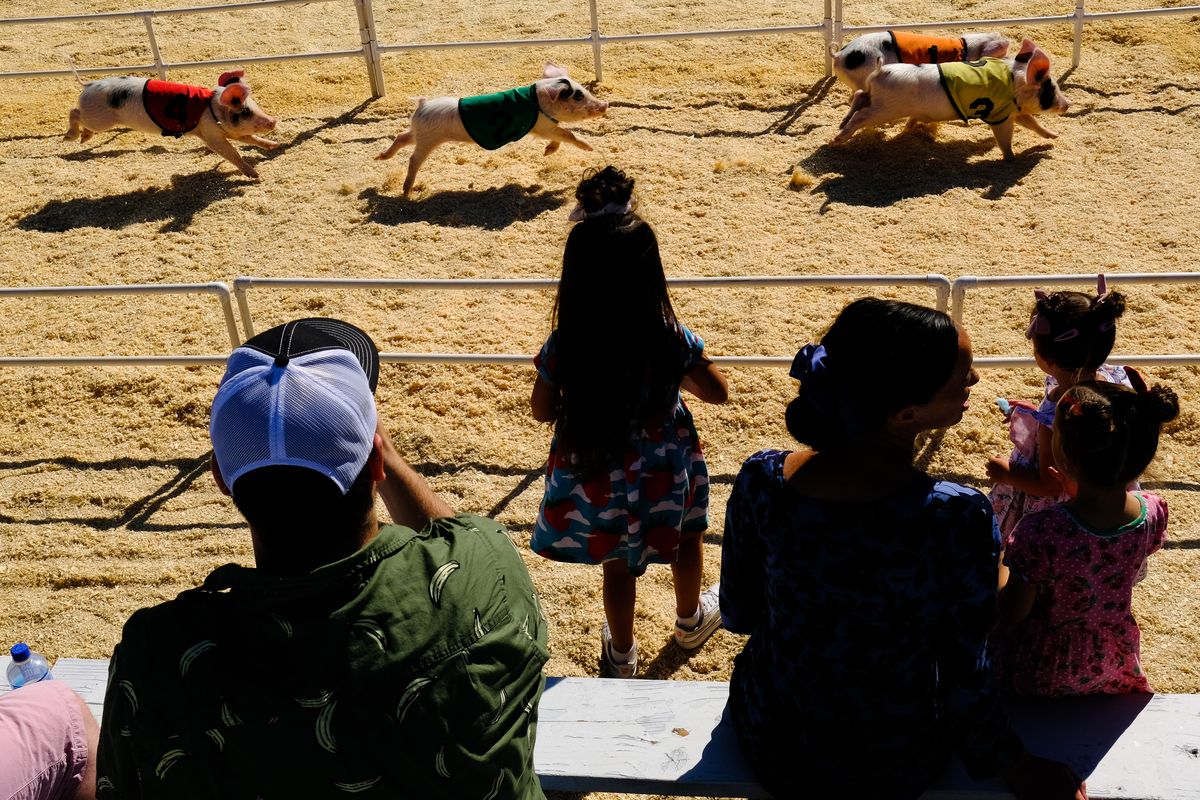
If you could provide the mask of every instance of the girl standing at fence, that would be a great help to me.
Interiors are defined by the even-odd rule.
[[[704,355],[704,342],[676,319],[669,297],[656,237],[651,227],[632,210],[633,181],[611,166],[586,176],[575,193],[580,203],[571,218],[579,220],[568,236],[552,319],[554,328],[535,361],[538,374],[530,402],[535,420],[554,423],[543,498],[531,543],[532,550],[550,559],[603,565],[603,595],[606,620],[602,628],[601,672],[609,677],[632,677],[636,671],[637,651],[633,630],[636,581],[650,563],[671,563],[676,599],[675,641],[686,650],[698,647],[721,625],[716,594],[709,589],[702,593],[702,532],[707,528],[708,476],[692,416],[680,394],[681,386],[705,402],[722,403],[728,398],[725,377]]]
[[[1096,296],[1074,291],[1045,292],[1035,290],[1035,304],[1025,336],[1033,343],[1035,361],[1046,375],[1044,396],[1038,406],[1024,401],[1003,401],[1014,449],[1009,457],[995,456],[986,465],[987,474],[995,484],[991,498],[1005,542],[1023,514],[1048,508],[1066,498],[1061,481],[1056,475],[1054,457],[1050,445],[1055,405],[1067,390],[1080,381],[1095,379],[1130,386],[1127,368],[1105,364],[1115,342],[1117,320],[1125,310],[1125,298],[1121,293],[1107,291],[1104,275],[1099,275]]]
[[[993,619],[999,546],[991,505],[978,490],[928,476],[913,464],[915,439],[923,431],[956,425],[968,409],[970,389],[977,381],[969,338],[941,311],[905,303],[866,297],[847,305],[821,340],[798,351],[791,372],[801,387],[785,412],[787,429],[807,449],[758,451],[742,465],[727,503],[719,600],[727,628],[750,637],[734,664],[728,709],[742,752],[773,797],[916,798],[936,778],[953,750],[978,779],[1002,772],[1020,798],[1079,798],[1085,795],[1068,767],[1029,755],[1009,725],[993,680],[985,643]]]
[[[1136,389],[1098,381],[1081,382],[1066,392],[1056,406],[1052,444],[1057,466],[1071,499],[1046,510],[1024,515],[1013,532],[1004,557],[1011,574],[1000,595],[1000,619],[991,643],[999,676],[1017,694],[1045,695],[1150,692],[1139,658],[1140,631],[1131,611],[1132,590],[1148,556],[1162,547],[1166,535],[1167,509],[1165,501],[1153,494],[1126,491],[1154,457],[1162,424],[1178,416],[1178,400],[1170,388],[1149,388],[1135,378]]]

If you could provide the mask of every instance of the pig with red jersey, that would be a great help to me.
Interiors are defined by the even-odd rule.
[[[1017,55],[1008,59],[985,58],[972,62],[922,65],[880,64],[868,78],[866,89],[855,92],[850,110],[833,140],[834,144],[844,143],[859,130],[907,118],[916,122],[932,122],[980,119],[990,126],[1005,160],[1013,159],[1012,140],[1014,122],[1047,138],[1057,138],[1055,134],[1044,128],[1033,118],[1037,114],[1063,114],[1071,105],[1050,75],[1050,57],[1029,39],[1024,39]]]
[[[231,141],[241,141],[271,150],[279,144],[259,135],[275,129],[276,119],[266,114],[250,96],[250,86],[243,81],[244,71],[222,73],[215,88],[133,77],[111,77],[84,83],[76,108],[71,109],[69,117],[70,127],[63,140],[86,142],[96,133],[116,128],[126,128],[178,138],[188,134],[198,137],[213,151],[229,161],[248,177],[258,179],[258,171],[242,157]]]
[[[531,134],[549,141],[545,149],[545,155],[553,154],[564,141],[588,152],[594,148],[559,124],[602,116],[607,111],[608,103],[597,98],[584,87],[569,77],[565,68],[547,62],[541,79],[528,86],[491,94],[459,98],[453,97],[419,98],[408,129],[400,133],[386,150],[377,156],[377,160],[391,159],[402,146],[414,144],[403,188],[404,196],[410,193],[418,171],[433,149],[446,142],[467,142],[492,150]]]

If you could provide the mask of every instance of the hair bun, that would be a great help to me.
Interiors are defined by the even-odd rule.
[[[575,192],[575,197],[586,212],[593,213],[610,204],[622,206],[630,202],[635,181],[620,170],[610,165],[598,170],[594,168],[587,171]]]
[[[1092,304],[1091,313],[1103,321],[1115,320],[1124,314],[1126,307],[1126,300],[1123,294],[1113,291],[1099,297]]]
[[[1137,406],[1139,411],[1148,415],[1160,424],[1164,424],[1173,420],[1179,415],[1179,405],[1177,395],[1172,389],[1162,386],[1155,386],[1137,396]]]

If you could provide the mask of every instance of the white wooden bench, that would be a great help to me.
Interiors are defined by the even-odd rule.
[[[714,682],[549,678],[540,706],[535,767],[546,790],[722,797],[768,798],[743,760],[725,714],[728,683]],[[1200,695],[1156,695],[1045,699],[1012,703],[1009,713],[1030,751],[1063,760],[1087,778],[1089,796],[1098,800],[1200,800]],[[54,666],[54,675],[80,693],[100,719],[107,678],[107,660],[61,659]],[[998,782],[974,782],[955,760],[925,796],[925,800],[994,800],[1011,797]],[[8,662],[0,656],[0,670]]]

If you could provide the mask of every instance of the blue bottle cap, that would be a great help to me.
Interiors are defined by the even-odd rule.
[[[26,643],[21,642],[14,645],[11,650],[10,654],[14,662],[19,663],[27,660],[30,654],[30,649]]]

